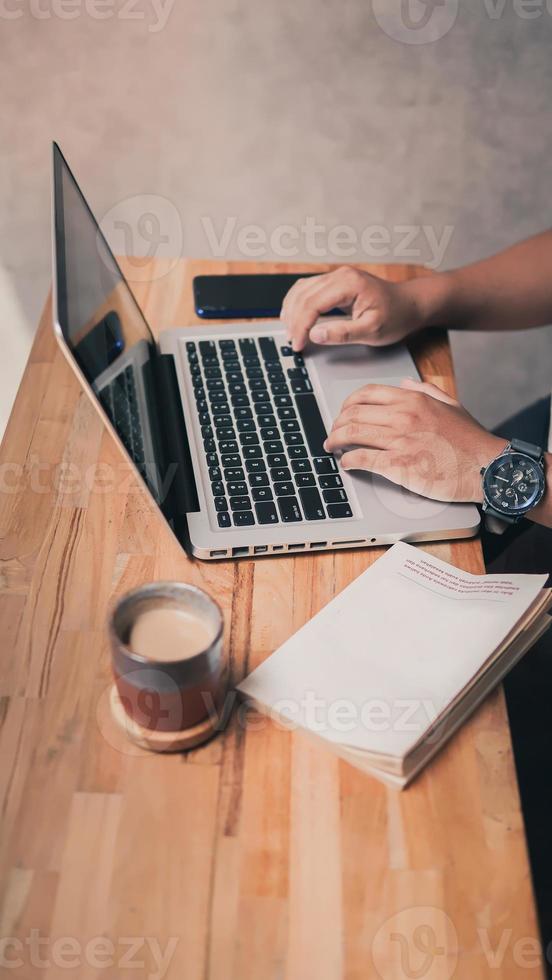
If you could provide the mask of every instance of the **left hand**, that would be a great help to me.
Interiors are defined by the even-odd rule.
[[[503,450],[508,443],[486,430],[453,398],[433,384],[404,379],[400,387],[370,384],[360,389],[347,398],[326,440],[325,447],[329,452],[343,451],[341,463],[343,469],[359,469],[374,472],[414,492],[436,500],[481,502],[483,498],[480,471]]]

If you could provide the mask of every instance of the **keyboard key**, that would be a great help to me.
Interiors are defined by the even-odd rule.
[[[323,490],[327,489],[331,489],[344,486],[343,485],[340,475],[333,475],[329,476],[321,476],[319,479],[319,485]]]
[[[251,418],[253,417],[251,409],[248,407],[241,408],[235,408],[235,416],[237,420]]]
[[[218,391],[222,391],[224,387],[224,382],[220,379],[209,379],[206,383],[207,390],[211,392]]]
[[[230,372],[241,371],[241,367],[240,363],[238,359],[234,359],[226,358],[223,363],[223,365],[227,379]],[[238,378],[233,380],[239,380]]]
[[[206,367],[204,371],[205,378],[208,379],[221,378],[222,376],[220,368],[216,367]]]
[[[311,392],[313,391],[311,383],[307,378],[302,380],[292,381],[291,385],[292,391],[296,394]]]
[[[231,415],[220,415],[216,414],[213,419],[215,427],[219,428],[222,427],[231,427],[233,423]]]
[[[217,453],[213,451],[208,453],[206,457],[208,466],[211,467],[218,466],[218,457]]]
[[[281,408],[292,407],[293,403],[291,397],[288,395],[275,395],[274,400],[276,407]]]
[[[196,404],[198,413],[204,412],[208,412],[208,404],[206,400],[202,398],[196,400]]]
[[[299,488],[310,487],[317,485],[313,474],[297,474],[295,477],[295,482]]]
[[[285,454],[281,453],[276,453],[274,454],[269,454],[267,457],[269,467],[281,467],[287,465],[287,458]]]
[[[232,395],[231,398],[232,405],[236,408],[243,407],[248,407],[250,404],[249,399],[247,395]]]
[[[299,488],[299,494],[303,508],[304,513],[307,520],[320,520],[326,517],[319,491],[316,487]]]
[[[347,496],[344,489],[332,489],[323,491],[323,496],[326,503],[336,503],[347,502]]]
[[[253,402],[257,403],[262,402],[269,400],[268,390],[264,384],[255,388],[251,385],[250,385],[252,393],[251,397]]]
[[[278,429],[274,427],[265,427],[261,429],[261,437],[263,441],[278,440],[280,439],[280,434]]]
[[[254,432],[256,427],[253,419],[243,419],[237,421],[236,425],[238,432],[242,433],[247,432]]]
[[[290,482],[283,482],[279,483],[274,483],[274,490],[277,497],[284,496],[291,496],[294,492],[294,485]]]
[[[228,468],[240,466],[243,463],[239,454],[226,454],[221,457],[221,460],[223,468]]]
[[[249,447],[244,447],[243,451],[243,455],[246,460],[258,459],[262,459],[262,451],[260,446],[251,446]]]
[[[274,396],[285,396],[289,394],[289,389],[287,384],[283,381],[271,385],[271,389]]]
[[[271,477],[274,482],[287,481],[291,481],[291,475],[290,471],[286,465],[281,467],[277,467],[270,470]]]
[[[211,466],[209,469],[209,477],[212,482],[219,481],[221,478],[221,471],[219,466]]]
[[[241,371],[237,370],[233,371],[226,371],[226,379],[229,385],[239,382],[243,382],[244,377]]]
[[[290,346],[286,345],[285,345],[281,347],[281,355],[284,357],[289,357],[293,356],[293,350]]]
[[[248,378],[250,382],[260,380],[264,377],[262,369],[259,367],[246,367],[246,373]]]
[[[336,472],[337,468],[337,464],[332,456],[326,456],[313,459],[315,469],[318,474],[327,474]]]
[[[238,453],[238,443],[234,440],[224,440],[220,442],[219,447],[221,454]]]
[[[195,342],[189,341],[190,342],[186,342],[186,349],[188,353],[188,356],[195,354],[196,354],[196,346]]]
[[[293,381],[301,380],[308,377],[308,373],[305,367],[297,368],[291,368],[287,370],[287,374],[289,379]]]
[[[323,444],[327,436],[326,429],[323,422],[317,401],[313,394],[297,395],[296,404],[307,439],[310,451],[313,456],[318,457],[325,455]]]
[[[289,432],[296,432],[300,430],[299,424],[297,420],[286,420],[281,422],[281,428],[284,433]]]
[[[249,356],[258,356],[256,347],[255,340],[248,338],[244,338],[239,340],[239,345],[241,352],[244,357]]]
[[[226,511],[220,512],[217,515],[219,527],[224,528],[231,527],[231,519],[230,514]]]
[[[246,367],[256,367],[260,369],[261,363],[259,358],[255,350],[254,354],[243,355],[243,362]]]
[[[236,435],[234,429],[231,427],[222,427],[216,429],[216,436],[219,441],[228,440],[234,440]]]
[[[278,361],[278,353],[273,337],[261,337],[258,341],[262,357],[266,361]]]
[[[246,394],[247,390],[243,383],[233,383],[228,385],[228,389],[231,395],[242,395]]]
[[[304,441],[302,433],[298,432],[292,432],[288,433],[285,433],[284,437],[287,446],[304,445]]]
[[[268,487],[258,487],[252,489],[252,497],[255,502],[267,501],[273,499],[272,490]]]
[[[294,460],[307,457],[307,452],[305,446],[292,446],[294,447],[289,447],[288,452],[290,459]]]
[[[244,481],[245,477],[244,471],[242,467],[235,467],[231,468],[224,469],[224,478],[227,483],[233,481]]]
[[[216,481],[211,484],[212,493],[214,497],[224,496],[225,491],[224,487],[224,483],[221,481]]]
[[[236,350],[236,345],[234,340],[228,339],[219,340],[219,344],[221,351],[225,351]]]
[[[302,355],[300,354],[295,354],[294,357],[294,362],[297,367],[300,367],[304,365],[304,359]]]
[[[199,341],[199,351],[202,357],[202,358],[216,355],[217,352],[215,342],[213,341]]]
[[[265,453],[269,454],[278,453],[283,453],[284,450],[282,442],[278,440],[264,442],[264,447]]]
[[[240,438],[240,442],[243,447],[248,446],[259,444],[259,438],[256,432],[248,432],[244,433],[240,433],[239,438]]]
[[[249,474],[248,478],[250,483],[251,487],[265,487],[269,486],[268,474],[264,473],[255,473]]]
[[[348,503],[342,503],[338,504],[328,504],[328,513],[331,518],[347,518],[353,516],[351,508]]]
[[[252,511],[237,511],[233,513],[233,520],[235,526],[240,527],[254,525],[255,519]]]
[[[258,424],[262,427],[276,427],[276,418],[272,415],[267,414],[265,415],[259,415],[257,418]]]
[[[288,420],[296,419],[297,417],[294,409],[289,407],[277,407],[277,412],[279,419],[283,421]]]
[[[220,496],[214,498],[215,509],[218,511],[224,511],[228,510],[228,504],[225,496]]]
[[[231,481],[227,483],[227,491],[230,497],[237,496],[242,496],[248,494],[247,485],[245,481]]]
[[[201,425],[209,425],[211,421],[210,413],[208,411],[199,412],[199,420]]]
[[[282,520],[286,523],[293,522],[297,522],[302,520],[302,515],[296,496],[278,497],[278,506]]]
[[[215,453],[217,447],[214,439],[204,439],[203,443],[205,452],[206,454]]]
[[[270,402],[257,402],[254,407],[256,416],[265,416],[269,415],[272,411],[272,406]]]
[[[260,473],[266,471],[264,460],[260,459],[253,460],[246,460],[246,469],[248,473]]]
[[[251,501],[249,496],[238,496],[234,497],[230,497],[230,507],[232,511],[246,511],[251,509]]]
[[[214,391],[209,394],[209,399],[212,405],[224,403],[227,403],[227,397],[225,391]]]
[[[266,502],[261,502],[255,503],[255,509],[257,516],[258,523],[264,525],[278,523],[278,516],[274,502],[268,501]]]
[[[201,428],[201,432],[203,439],[213,439],[213,428],[209,425],[203,425]]]
[[[297,474],[312,472],[311,462],[307,459],[293,459],[291,464],[293,472]]]
[[[282,370],[267,370],[267,377],[270,385],[285,383],[285,376]]]

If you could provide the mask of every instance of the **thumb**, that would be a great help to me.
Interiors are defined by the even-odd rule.
[[[319,344],[365,344],[370,342],[370,332],[376,322],[375,314],[365,314],[362,318],[357,319],[346,317],[336,320],[330,320],[318,321],[310,331],[309,338],[312,342]]]

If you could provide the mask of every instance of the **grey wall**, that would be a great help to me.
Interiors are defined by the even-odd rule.
[[[399,16],[400,0],[269,0],[253,4],[235,0],[122,0],[97,8],[88,0],[7,0],[0,9],[2,128],[0,159],[0,338],[4,351],[0,372],[4,416],[49,282],[49,140],[58,138],[116,250],[142,251],[158,240],[155,217],[164,240],[158,254],[212,255],[209,228],[219,236],[227,218],[232,233],[224,253],[230,259],[253,254],[243,226],[256,224],[267,236],[284,223],[297,229],[297,258],[337,261],[369,260],[360,238],[351,255],[340,255],[330,229],[346,224],[359,234],[370,228],[369,250],[378,239],[381,261],[433,261],[436,240],[445,235],[441,268],[473,260],[552,224],[549,156],[551,138],[548,107],[552,93],[552,5],[495,0],[459,3],[448,0],[430,16],[427,28],[405,30]],[[481,336],[454,336],[454,351],[463,400],[482,421],[490,425],[550,387],[552,376],[552,332],[548,329],[500,339]],[[256,249],[261,258],[283,257],[277,239]],[[308,218],[324,227],[312,243],[300,229]],[[413,18],[432,12],[430,4],[409,0]],[[412,229],[411,255],[404,255],[404,225]]]

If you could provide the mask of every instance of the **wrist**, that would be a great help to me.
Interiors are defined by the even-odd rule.
[[[452,302],[454,287],[453,277],[451,273],[439,273],[407,281],[399,284],[404,300],[408,305],[408,312],[409,321],[412,325],[412,332],[431,326],[448,327],[449,312]]]

